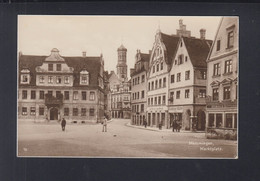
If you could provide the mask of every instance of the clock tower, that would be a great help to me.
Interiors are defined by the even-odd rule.
[[[126,61],[127,49],[122,45],[117,49],[118,55],[117,71],[117,74],[118,78],[122,81],[127,81],[127,65]]]

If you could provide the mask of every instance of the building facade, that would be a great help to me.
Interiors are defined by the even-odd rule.
[[[131,97],[132,113],[131,120],[131,124],[136,125],[143,125],[145,118],[146,120],[147,100],[147,90],[146,92],[147,84],[147,71],[149,67],[149,61],[150,55],[148,54],[140,53],[142,52],[138,49],[135,58],[135,65],[133,69],[131,69],[131,80],[132,84],[131,89],[132,96]]]
[[[111,114],[112,118],[119,118],[130,119],[131,115],[131,83],[132,82],[128,81],[127,74],[127,49],[122,45],[117,49],[118,57],[117,70],[117,74],[113,71],[112,70],[109,76],[109,80],[111,95]]]
[[[49,56],[19,55],[19,61],[18,98],[18,120],[53,121],[63,118],[70,121],[77,122],[98,122],[104,117],[104,82],[103,78],[104,68],[104,63],[103,56],[97,57],[86,57],[85,51],[81,57],[65,57],[60,55],[58,49],[54,48]]]
[[[206,112],[207,110],[206,118],[207,122],[206,124],[208,129],[210,128],[214,128],[217,130],[230,130],[237,131],[237,126],[238,114],[237,110],[238,98],[237,94],[238,88],[238,33],[238,17],[223,17],[218,28],[214,42],[207,60],[208,69],[207,94],[207,105]]]
[[[189,130],[198,130],[205,131],[206,119],[205,111],[206,105],[206,80],[207,66],[206,61],[210,48],[212,41],[205,39],[205,30],[201,29],[201,38],[190,37],[191,32],[186,30],[186,26],[182,24],[184,23],[180,19],[180,28],[176,33],[180,36],[176,52],[173,58],[171,69],[169,73],[169,103],[168,107],[169,115],[169,119],[171,123],[175,120],[182,125],[182,129]]]

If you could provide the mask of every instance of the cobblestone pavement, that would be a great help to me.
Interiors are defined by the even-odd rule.
[[[156,128],[147,129],[129,125],[130,120],[116,119],[108,123],[108,132],[102,132],[102,124],[67,124],[65,133],[61,131],[61,126],[57,123],[48,123],[19,122],[18,127],[18,156],[29,156],[36,157],[40,156],[49,157],[122,157],[155,158],[237,158],[237,142],[235,141],[206,139],[204,133],[180,132],[181,133],[172,132],[169,130],[164,130],[150,131]]]

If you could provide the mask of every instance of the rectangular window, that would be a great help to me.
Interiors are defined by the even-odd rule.
[[[227,48],[232,48],[234,44],[234,32],[232,31],[230,32],[228,32],[227,46]]]
[[[151,98],[151,105],[153,105],[153,98]]]
[[[153,74],[155,71],[155,64],[153,67]]]
[[[183,59],[184,55],[179,55],[178,60],[179,63],[177,64],[182,64],[183,63]]]
[[[143,89],[142,94],[142,98],[144,98],[145,93]]]
[[[31,99],[35,99],[36,97],[36,91],[35,90],[31,90]]]
[[[220,63],[217,63],[213,65],[213,70],[214,68],[213,75],[215,76],[220,75]]]
[[[62,82],[62,80],[60,76],[57,76],[56,78],[56,82],[57,84],[61,84]]]
[[[174,97],[174,92],[170,92],[170,103],[173,103]]]
[[[78,100],[78,91],[74,91],[73,94],[73,98],[74,100]]]
[[[141,112],[144,112],[144,104],[141,104]]]
[[[65,84],[69,84],[69,77],[67,76],[64,77],[64,82]]]
[[[226,100],[230,99],[230,87],[224,87],[224,92],[223,99]]]
[[[64,116],[69,116],[69,108],[64,108]]]
[[[157,73],[159,70],[159,64],[157,64]]]
[[[209,114],[209,119],[208,126],[210,127],[214,127],[214,114]]]
[[[53,91],[52,93],[52,91],[48,91],[48,95],[51,96],[52,96]]]
[[[159,88],[163,87],[162,86],[162,79],[159,79]]]
[[[43,99],[44,99],[44,91],[40,91],[40,97],[38,98]]]
[[[27,83],[28,81],[28,75],[23,75],[22,78],[22,82]]]
[[[222,127],[222,114],[216,114],[216,126],[217,128]]]
[[[228,60],[226,61],[225,62],[225,73],[232,73],[232,60]]]
[[[148,84],[148,90],[150,91],[151,90],[150,87],[150,81]]]
[[[232,128],[233,124],[232,126],[232,114],[230,113],[228,113],[226,114],[226,118],[225,125],[226,123],[225,127],[228,128]]]
[[[161,70],[163,70],[163,62],[161,62]]]
[[[88,81],[88,75],[82,75],[81,83],[82,82],[83,83],[87,83]]]
[[[92,101],[96,100],[95,99],[95,92],[90,92],[89,100],[90,99]]]
[[[213,89],[213,96],[212,96],[214,101],[218,100],[219,98],[219,93],[218,88],[214,88],[216,89]]]
[[[161,105],[161,96],[159,96],[158,99],[158,105]]]
[[[152,82],[152,88],[150,89],[154,90],[154,82]]]
[[[60,98],[61,96],[61,91],[56,91],[56,98]]]
[[[65,100],[69,100],[69,91],[64,91],[64,96]]]
[[[181,80],[181,73],[177,73],[177,82],[180,82]]]
[[[137,92],[137,99],[139,99],[139,92]],[[120,96],[120,98],[121,98],[121,97]]]
[[[166,87],[166,77],[164,77],[163,80],[163,87]]]
[[[44,83],[44,76],[40,76],[39,78],[39,82],[42,83]]]
[[[61,71],[61,64],[56,64],[56,71]]]
[[[190,71],[186,71],[185,74],[185,80],[189,80],[190,78]]]
[[[189,98],[189,96],[190,90],[188,89],[186,90],[185,91],[185,98]]]
[[[155,83],[155,89],[159,88],[158,87],[158,80],[156,80]]]
[[[95,114],[95,109],[93,108],[92,107],[89,111],[89,116],[94,116]]]
[[[180,91],[177,91],[176,94],[176,99],[180,99]]]
[[[31,115],[35,115],[36,113],[36,108],[35,107],[31,107],[30,109],[30,113]]]
[[[22,93],[22,99],[27,99],[27,90],[23,90]]]
[[[205,98],[206,96],[206,90],[204,89],[200,89],[199,92],[199,98]]]
[[[39,115],[42,116],[44,115],[44,107],[39,107]]]
[[[86,116],[86,108],[81,108],[81,116]]]
[[[22,107],[22,115],[27,115],[27,107]]]
[[[87,91],[82,91],[82,100],[86,100],[87,99],[86,92]]]
[[[164,105],[166,102],[166,96],[164,95],[162,99],[162,104]]]
[[[216,51],[219,51],[220,49],[220,42],[222,41],[218,40],[217,41],[217,46]]]
[[[150,105],[150,98],[148,98],[148,105]]]
[[[171,83],[174,83],[175,79],[174,81],[175,77],[174,75],[175,74],[171,75]]]
[[[145,75],[142,75],[142,82],[145,82]]]
[[[157,105],[157,97],[155,97],[154,100],[154,104]]]
[[[48,83],[53,83],[53,77],[52,76],[48,76]]]
[[[138,77],[137,79],[138,85],[140,81],[140,77]]]
[[[73,108],[73,116],[78,116],[78,108]]]
[[[206,80],[206,71],[204,70],[199,70],[199,77],[197,78],[201,79]]]
[[[48,71],[53,71],[53,64],[48,64]]]

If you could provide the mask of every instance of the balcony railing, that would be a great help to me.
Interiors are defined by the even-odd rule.
[[[211,97],[209,98],[207,98],[206,101],[207,108],[218,108],[233,107],[237,107],[237,99],[233,100],[224,100],[220,102],[221,101],[212,101]]]
[[[45,105],[62,105],[63,103],[63,94],[59,94],[55,97],[50,94],[45,94]]]

